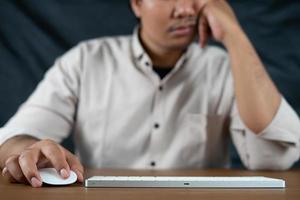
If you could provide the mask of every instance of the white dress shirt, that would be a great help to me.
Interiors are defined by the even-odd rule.
[[[262,132],[257,135],[247,128],[239,116],[235,100],[233,82],[228,54],[224,50],[214,47],[209,47],[202,49],[196,44],[191,44],[185,53],[166,77],[161,80],[157,74],[152,70],[152,62],[140,43],[137,31],[132,36],[106,37],[82,42],[57,60],[33,93],[17,112],[0,131],[0,144],[14,136],[22,134],[30,135],[40,139],[50,139],[60,142],[72,132],[76,148],[76,152],[84,166],[98,168],[164,169],[230,167],[229,146],[231,137],[244,165],[250,169],[286,169],[299,159],[300,127],[300,121],[297,115],[284,98],[282,98],[279,110],[271,123]]]

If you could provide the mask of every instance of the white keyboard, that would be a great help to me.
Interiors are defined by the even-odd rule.
[[[199,177],[193,176],[188,177],[178,176],[166,177],[168,176],[94,176],[85,180],[85,187],[158,187],[181,188],[285,188],[285,181],[281,179],[277,179],[265,177],[256,176],[238,177],[211,177],[203,176]]]

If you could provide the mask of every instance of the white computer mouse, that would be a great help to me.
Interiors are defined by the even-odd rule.
[[[77,180],[77,176],[75,172],[71,170],[70,172],[70,176],[69,177],[65,179],[61,177],[59,173],[57,172],[55,168],[42,168],[44,169],[39,169],[39,172],[43,183],[49,184],[52,185],[67,185],[75,183]]]

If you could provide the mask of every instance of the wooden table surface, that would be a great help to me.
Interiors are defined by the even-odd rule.
[[[0,177],[0,200],[11,200],[15,199],[22,200],[33,199],[46,200],[51,199],[55,200],[60,199],[68,200],[70,199],[74,200],[81,199],[87,200],[100,199],[110,200],[131,199],[143,200],[150,199],[162,199],[166,200],[170,199],[175,200],[179,199],[182,200],[194,199],[201,200],[240,200],[245,199],[250,200],[281,200],[285,199],[292,200],[300,200],[300,170],[293,170],[281,172],[235,170],[184,170],[148,171],[138,170],[113,170],[99,169],[95,170],[86,170],[86,178],[95,175],[146,175],[155,176],[159,175],[166,176],[265,176],[284,179],[286,182],[286,189],[197,189],[188,189],[184,188],[180,189],[172,188],[86,188],[81,184],[74,184],[70,186],[56,187],[49,186],[40,188],[32,188],[28,185],[7,183]]]

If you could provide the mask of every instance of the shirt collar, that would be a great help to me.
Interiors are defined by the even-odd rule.
[[[149,56],[142,46],[139,36],[139,31],[140,27],[138,25],[134,30],[132,40],[132,51],[135,62],[139,63],[138,64],[137,66],[144,69],[147,68],[152,68],[152,62]],[[173,67],[176,68],[172,71],[177,71],[177,68],[179,68],[184,65],[188,58],[191,53],[191,50],[190,45],[184,53],[177,62],[175,66]]]
[[[135,62],[137,62],[139,67],[145,68],[148,67],[148,68],[152,66],[152,62],[150,58],[146,52],[145,51],[140,41],[139,34],[139,26],[137,26],[134,30],[133,36],[132,39],[132,49],[133,55]]]

